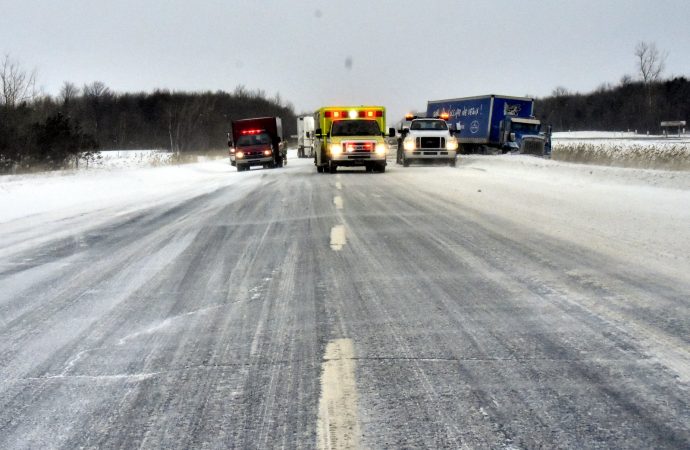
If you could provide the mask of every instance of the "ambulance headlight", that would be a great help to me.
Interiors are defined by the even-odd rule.
[[[338,155],[342,154],[343,149],[341,144],[330,144],[330,146],[329,148],[332,155]]]
[[[375,149],[375,153],[378,155],[385,155],[386,153],[386,145],[382,143],[377,143]]]

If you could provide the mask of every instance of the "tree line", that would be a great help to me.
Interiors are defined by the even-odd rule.
[[[570,93],[565,87],[556,87],[550,97],[535,100],[535,106],[538,116],[544,123],[551,124],[555,131],[582,130],[613,131],[633,131],[657,134],[662,132],[660,125],[661,121],[687,121],[690,117],[690,82],[684,77],[672,77],[664,81],[661,76],[665,68],[667,54],[659,49],[654,42],[639,41],[636,46],[634,52],[637,76],[624,75],[616,87],[606,82],[593,92],[588,94]]]
[[[205,152],[227,148],[226,134],[229,130],[231,120],[259,116],[278,116],[283,119],[284,133],[288,136],[296,132],[296,118],[293,105],[284,103],[278,94],[271,98],[260,90],[251,91],[240,85],[232,92],[174,92],[166,90],[136,93],[115,93],[103,83],[97,81],[80,87],[65,81],[57,97],[35,93],[35,74],[20,70],[15,62],[6,56],[0,63],[0,171],[6,172],[34,168],[59,168],[78,165],[80,160],[88,163],[98,150],[163,149],[178,153]]]
[[[634,81],[629,77],[624,77],[617,86],[605,84],[589,94],[570,93],[564,88],[556,88],[551,96],[535,100],[535,111],[537,116],[543,123],[552,125],[554,131],[581,131],[586,130],[609,131],[635,131],[643,133],[661,134],[660,122],[665,121],[690,120],[690,80],[684,77],[675,77],[671,79],[646,82]]]

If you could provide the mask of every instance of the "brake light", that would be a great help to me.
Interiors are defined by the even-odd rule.
[[[242,130],[241,134],[246,135],[251,135],[258,134],[264,131],[265,130],[255,129],[250,129],[248,130]]]

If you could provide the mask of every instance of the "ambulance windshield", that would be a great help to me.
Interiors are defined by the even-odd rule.
[[[333,122],[331,133],[332,136],[369,136],[382,134],[378,124],[375,120],[341,120]]]

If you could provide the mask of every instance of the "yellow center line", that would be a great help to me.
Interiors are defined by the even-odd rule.
[[[357,410],[357,395],[355,375],[354,347],[352,339],[337,339],[328,343],[322,364],[321,387],[317,428],[317,448],[322,449],[349,449],[358,448],[360,432]]]
[[[330,239],[330,245],[332,250],[336,251],[340,251],[346,243],[346,234],[344,225],[338,225],[331,228]]]

